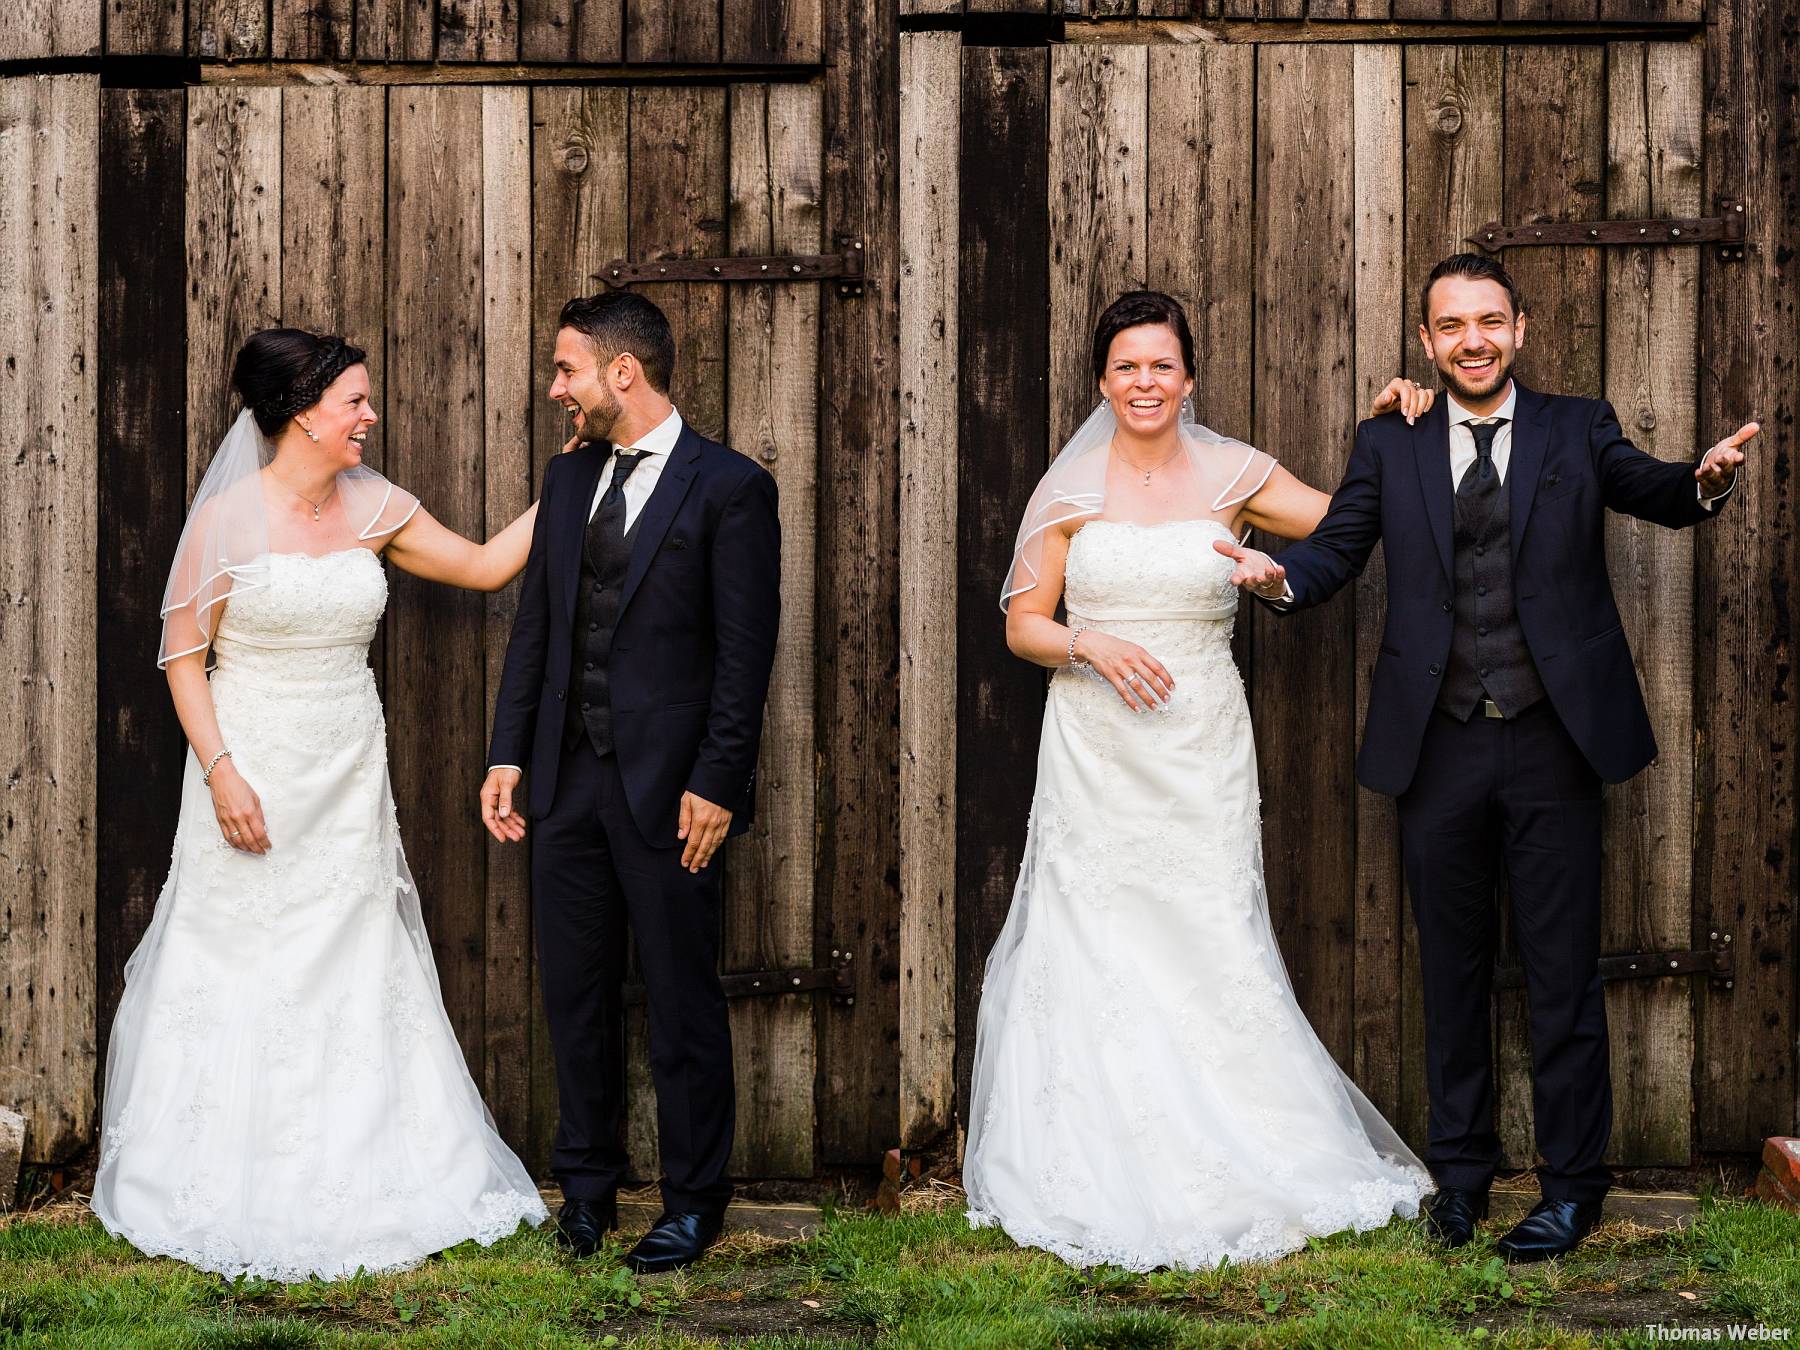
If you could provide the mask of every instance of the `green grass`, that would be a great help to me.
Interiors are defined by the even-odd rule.
[[[1492,1230],[1465,1252],[1441,1254],[1409,1224],[1328,1239],[1273,1265],[1137,1275],[1109,1268],[1075,1272],[1046,1254],[1019,1250],[997,1230],[970,1231],[958,1211],[829,1215],[818,1237],[797,1243],[733,1236],[702,1264],[675,1277],[639,1280],[621,1267],[616,1245],[591,1262],[570,1262],[543,1233],[522,1232],[487,1250],[468,1243],[406,1274],[287,1286],[206,1276],[169,1260],[149,1260],[68,1211],[16,1217],[0,1229],[0,1346],[96,1347],[585,1346],[604,1344],[673,1350],[728,1341],[747,1350],[816,1350],[856,1342],[914,1350],[1153,1350],[1176,1346],[1395,1347],[1658,1345],[1640,1329],[1645,1322],[1720,1327],[1733,1322],[1795,1329],[1788,1344],[1800,1344],[1800,1217],[1746,1202],[1707,1199],[1695,1224],[1674,1234],[1608,1224],[1573,1257],[1545,1266],[1507,1269],[1494,1254]]]

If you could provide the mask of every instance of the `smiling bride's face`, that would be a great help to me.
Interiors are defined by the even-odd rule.
[[[367,431],[380,420],[371,404],[369,376],[366,365],[356,364],[348,367],[328,386],[316,405],[297,414],[295,421],[317,438],[315,454],[338,471],[357,467],[361,462]]]
[[[1160,323],[1139,325],[1122,330],[1111,340],[1100,392],[1109,402],[1120,427],[1142,438],[1153,439],[1170,430],[1178,422],[1182,400],[1191,394],[1195,383],[1186,367],[1178,338],[1169,326]]]

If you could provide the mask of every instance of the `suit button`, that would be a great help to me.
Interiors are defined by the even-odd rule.
[[[1485,552],[1485,548],[1478,545],[1473,549],[1475,556],[1484,556]]]
[[[1452,611],[1453,607],[1452,602],[1448,601],[1444,601],[1441,605],[1442,611],[1447,613]]]
[[[1440,675],[1441,667],[1439,663],[1432,663],[1429,667],[1429,675],[1434,676]]]
[[[1484,679],[1490,676],[1490,669],[1486,667],[1479,668],[1479,676]]]
[[[590,672],[594,670],[595,666],[593,662],[586,662],[584,665],[584,669]],[[1485,634],[1485,628],[1483,631]]]
[[[588,701],[582,701],[581,708],[584,712],[591,710],[591,703]]]
[[[565,696],[563,691],[558,691],[557,696],[558,701],[563,701]]]
[[[1484,586],[1479,586],[1477,589],[1477,596],[1484,596],[1488,593],[1488,589]]]
[[[1489,630],[1484,626],[1482,627],[1478,627],[1477,632],[1479,636],[1487,636]]]
[[[591,622],[589,626],[589,632],[597,632],[599,628],[599,624],[596,622]]]

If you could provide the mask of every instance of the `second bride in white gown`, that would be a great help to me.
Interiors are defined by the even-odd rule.
[[[1194,1268],[1277,1257],[1317,1236],[1412,1215],[1432,1184],[1426,1171],[1320,1044],[1293,996],[1270,922],[1263,878],[1257,763],[1246,700],[1229,645],[1237,599],[1230,560],[1215,549],[1250,524],[1293,537],[1311,532],[1327,502],[1255,450],[1196,426],[1184,411],[1192,386],[1192,344],[1180,306],[1166,296],[1141,291],[1119,299],[1101,318],[1093,358],[1104,401],[1058,458],[1028,507],[1005,600],[1012,650],[1056,671],[1048,692],[1027,846],[1011,910],[989,958],[982,993],[964,1176],[972,1219],[1079,1265]],[[1418,395],[1399,381],[1385,397],[1416,410]]]
[[[496,590],[523,567],[536,507],[483,546],[441,526],[410,495],[360,465],[362,437],[375,422],[362,353],[337,339],[273,329],[246,342],[234,377],[248,405],[221,447],[190,513],[165,597],[162,656],[190,748],[170,871],[148,930],[130,960],[107,1058],[100,1162],[91,1205],[107,1229],[149,1254],[172,1256],[209,1271],[287,1281],[402,1268],[470,1237],[487,1244],[547,1215],[531,1178],[494,1129],[444,1010],[420,906],[401,846],[388,774],[385,721],[366,653],[388,597],[382,554],[418,576]]]

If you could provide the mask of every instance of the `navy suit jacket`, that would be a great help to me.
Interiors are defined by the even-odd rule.
[[[1714,514],[1699,504],[1693,463],[1664,462],[1637,449],[1623,434],[1611,405],[1601,400],[1541,394],[1519,385],[1505,485],[1510,513],[1515,605],[1527,644],[1550,703],[1593,768],[1607,783],[1628,780],[1656,756],[1655,740],[1608,576],[1604,546],[1604,514],[1610,509],[1675,529],[1693,525]],[[1441,398],[1414,426],[1393,414],[1360,422],[1348,468],[1314,534],[1278,554],[1295,600],[1282,614],[1322,603],[1360,573],[1377,541],[1385,548],[1387,585],[1386,622],[1373,675],[1357,777],[1367,788],[1397,797],[1413,779],[1424,734],[1451,655],[1454,583],[1448,401]]]
[[[775,481],[761,466],[685,426],[639,518],[622,590],[609,673],[615,752],[633,819],[649,845],[669,848],[677,842],[680,798],[685,790],[733,812],[731,834],[742,833],[751,824],[761,725],[779,627],[780,538]],[[576,591],[590,506],[611,447],[590,443],[549,460],[497,701],[489,762],[525,765],[530,816],[546,816],[554,800],[568,700],[580,692],[571,674]]]

